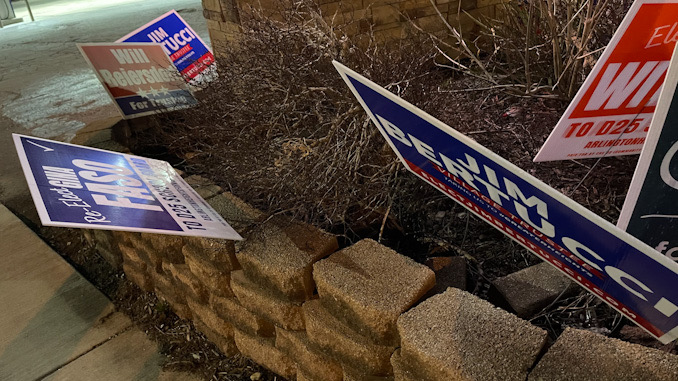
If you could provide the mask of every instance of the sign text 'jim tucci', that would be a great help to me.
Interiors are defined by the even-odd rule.
[[[150,42],[160,44],[186,82],[200,81],[204,73],[215,68],[215,58],[207,45],[176,11],[172,10],[146,24],[116,41],[121,43],[144,42]]]

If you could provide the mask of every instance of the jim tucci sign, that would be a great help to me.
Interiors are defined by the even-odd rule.
[[[678,128],[678,98],[675,90],[678,85],[678,61],[674,55],[645,145],[643,149],[618,222],[617,226],[651,246],[674,261],[678,261],[678,187]]]
[[[678,265],[641,242],[477,143],[339,63],[335,62],[335,66],[379,130],[404,164],[406,168],[538,256],[552,265],[635,322],[665,344],[678,338],[678,273]]]
[[[640,153],[647,134],[678,35],[678,0],[636,0],[592,71],[534,160],[539,161],[561,160],[635,154]]]
[[[197,103],[186,83],[182,79],[159,44],[151,43],[125,43],[105,44],[94,43],[90,44],[78,44],[79,49],[120,111],[124,118],[132,118],[190,107]]]
[[[14,142],[32,195],[42,223],[51,226],[145,232],[230,239],[237,240],[242,239],[174,170],[167,162],[21,135],[13,134]]]
[[[215,64],[214,56],[208,47],[197,34],[176,11],[173,10],[164,14],[116,41],[117,42],[151,42],[160,44],[175,66],[187,82],[201,79],[201,75],[207,70],[213,68]]]

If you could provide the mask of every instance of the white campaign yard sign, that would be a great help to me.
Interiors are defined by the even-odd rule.
[[[533,161],[547,161],[638,154],[644,143],[678,36],[678,0],[636,0],[590,74]]]
[[[536,255],[550,264],[636,323],[662,342],[667,343],[678,337],[678,265],[648,246],[474,141],[346,67],[336,62],[336,67],[365,110],[407,169]]]
[[[167,162],[16,134],[12,135],[26,179],[43,225],[81,228],[131,231],[240,240],[240,235],[184,181]]]

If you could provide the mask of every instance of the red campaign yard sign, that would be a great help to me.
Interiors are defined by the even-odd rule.
[[[633,5],[593,70],[534,160],[546,161],[636,154],[640,153],[646,137],[678,36],[678,0],[638,0]]]
[[[160,45],[153,43],[94,43],[90,44],[77,44],[83,55],[95,72],[98,78],[114,102],[118,107],[124,118],[130,118],[189,107],[197,103],[188,87]]]

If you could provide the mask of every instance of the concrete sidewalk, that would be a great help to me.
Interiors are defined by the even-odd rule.
[[[30,0],[36,21],[11,25],[0,29],[0,151],[3,155],[0,161],[0,202],[24,218],[37,222],[37,215],[32,204],[11,137],[12,132],[79,144],[90,143],[76,138],[79,133],[104,133],[119,115],[111,100],[78,50],[76,43],[112,42],[170,10],[175,9],[207,43],[209,38],[200,0]],[[23,1],[15,3],[17,16],[29,20]]]
[[[0,204],[0,303],[2,310],[0,317],[0,380],[199,380],[195,376],[183,373],[163,372],[160,365],[163,357],[157,350],[157,346],[146,337],[144,333],[135,328],[127,317],[116,311],[110,300],[86,280],[4,206]]]

